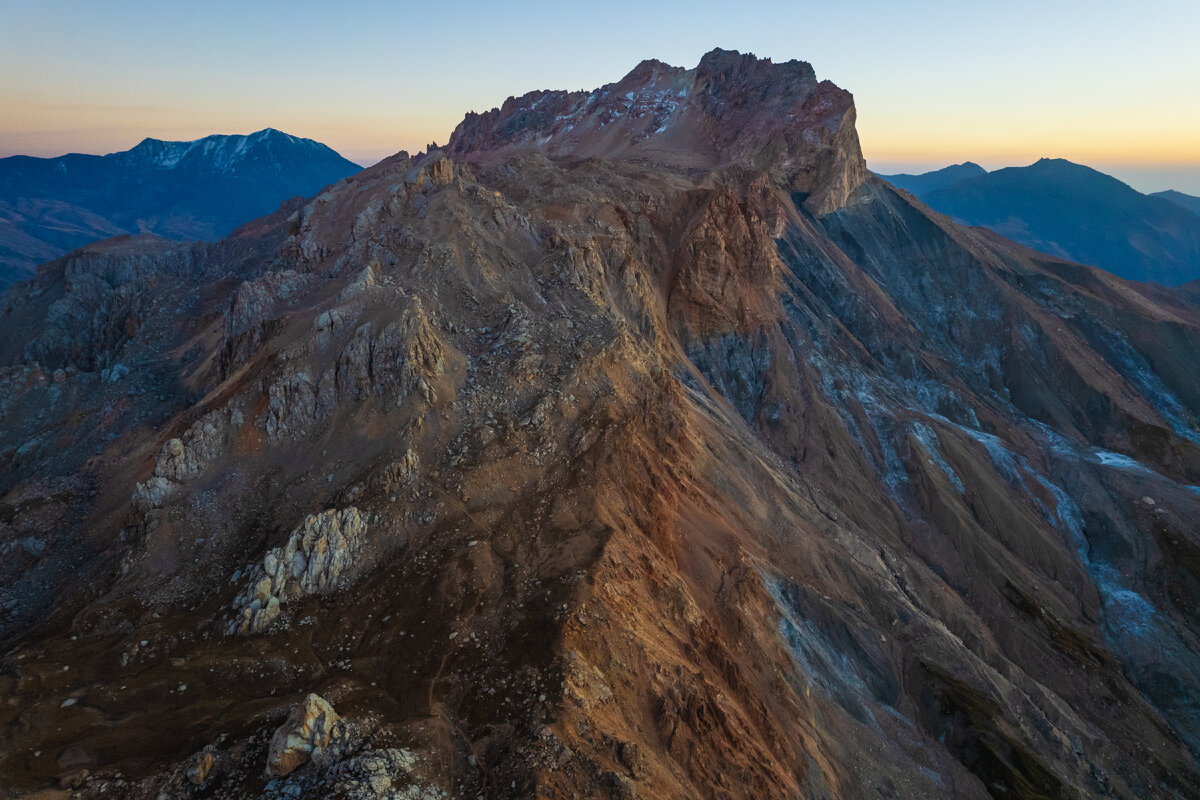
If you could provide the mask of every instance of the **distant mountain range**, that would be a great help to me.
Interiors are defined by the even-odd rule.
[[[953,184],[968,179],[988,174],[987,170],[975,163],[969,161],[964,163],[945,167],[934,171],[920,174],[898,174],[881,176],[894,185],[918,196]]]
[[[1162,198],[1172,202],[1200,215],[1200,197],[1190,195],[1173,190],[1164,191],[1153,193],[1149,196]]]
[[[1030,166],[1008,168],[990,172],[970,162],[919,175],[881,175],[898,188],[906,189],[935,210],[967,224],[985,227],[1039,251],[1102,268],[1124,278],[1176,285],[1200,278],[1200,199],[1174,191],[1145,195],[1105,173],[1061,159],[1042,159]]]
[[[241,224],[275,210],[284,201],[295,196],[311,196],[324,187],[362,169],[324,144],[269,128],[247,135],[213,135],[189,143],[146,139],[130,150],[103,156],[72,154],[51,158],[17,156],[0,159],[0,292],[14,281],[29,278],[38,264],[58,257],[77,247],[119,234],[153,233],[170,239],[219,239]]]

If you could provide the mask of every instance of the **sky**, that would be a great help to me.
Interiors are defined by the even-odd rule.
[[[590,89],[617,80],[646,57],[690,67],[715,46],[779,60],[800,59],[855,96],[860,137],[869,166],[878,172],[921,171],[971,159],[990,169],[1059,156],[1106,171],[1145,192],[1173,188],[1200,196],[1200,0],[1010,0],[1004,3],[916,0],[627,2],[369,2],[121,0],[0,0],[0,156],[127,150],[145,137],[186,140],[214,133],[245,133],[270,127],[324,142],[354,161],[368,165],[403,148],[412,152],[443,141],[467,110],[483,111],[535,88]]]

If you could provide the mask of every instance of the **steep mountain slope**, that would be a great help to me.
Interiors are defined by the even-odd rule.
[[[1196,214],[1200,215],[1200,197],[1198,197],[1173,190],[1168,190],[1164,191],[1151,193],[1150,196],[1164,199],[1174,203]]]
[[[1002,169],[921,194],[919,198],[932,208],[959,221],[988,228],[1039,251],[1100,267],[1124,278],[1177,285],[1200,277],[1200,218],[1165,198],[1144,195],[1118,180],[1090,168],[1059,159],[1043,159],[1027,167]]]
[[[950,186],[961,181],[987,174],[986,169],[970,161],[919,174],[909,174],[905,173],[879,176],[894,186],[905,190],[915,195],[920,196],[928,192]]]
[[[190,142],[168,142],[148,138],[131,150],[102,156],[73,154],[54,158],[13,157],[0,159],[0,290],[15,280],[27,279],[38,264],[61,256],[74,248],[122,233],[152,233],[172,239],[215,239],[228,235],[236,226],[275,210],[284,201],[297,196],[311,197],[324,187],[362,169],[321,143],[268,129],[248,135],[216,135]]]
[[[214,245],[114,239],[54,262],[8,297],[0,343],[0,604],[2,619],[0,786],[26,797],[59,783],[86,797],[988,798],[1189,797],[1200,778],[1200,644],[1196,641],[1200,502],[1200,311],[1193,297],[1044,256],[983,231],[960,228],[865,172],[849,95],[815,79],[809,67],[716,50],[686,72],[649,61],[594,94],[534,93],[463,121],[445,151],[395,156],[342,182],[293,213],[279,212]]]

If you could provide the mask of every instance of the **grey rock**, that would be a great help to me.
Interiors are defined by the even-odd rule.
[[[307,517],[303,524],[293,531],[285,545],[269,550],[264,556],[262,565],[251,573],[245,588],[234,601],[235,618],[226,630],[230,634],[263,632],[280,616],[284,602],[309,595],[325,593],[336,589],[343,578],[352,572],[365,540],[367,524],[355,507],[339,510],[331,510]]]
[[[294,707],[285,721],[276,731],[269,745],[266,774],[271,777],[287,775],[308,761],[320,761],[324,751],[330,745],[334,729],[340,719],[330,704],[318,695],[309,693],[303,702]]]
[[[242,414],[235,409],[226,408],[209,413],[192,425],[181,437],[168,440],[160,450],[152,476],[146,482],[137,484],[133,497],[134,508],[144,512],[161,507],[181,484],[198,476],[218,457],[227,450],[230,433],[243,422]]]

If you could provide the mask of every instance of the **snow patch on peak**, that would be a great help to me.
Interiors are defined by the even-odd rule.
[[[175,169],[184,163],[198,160],[207,168],[217,172],[231,172],[256,148],[269,148],[277,146],[302,147],[311,150],[323,149],[320,143],[300,138],[269,127],[249,134],[216,134],[191,141],[169,141],[147,138],[130,150],[111,154],[107,156],[129,163],[140,163],[164,169]]]

